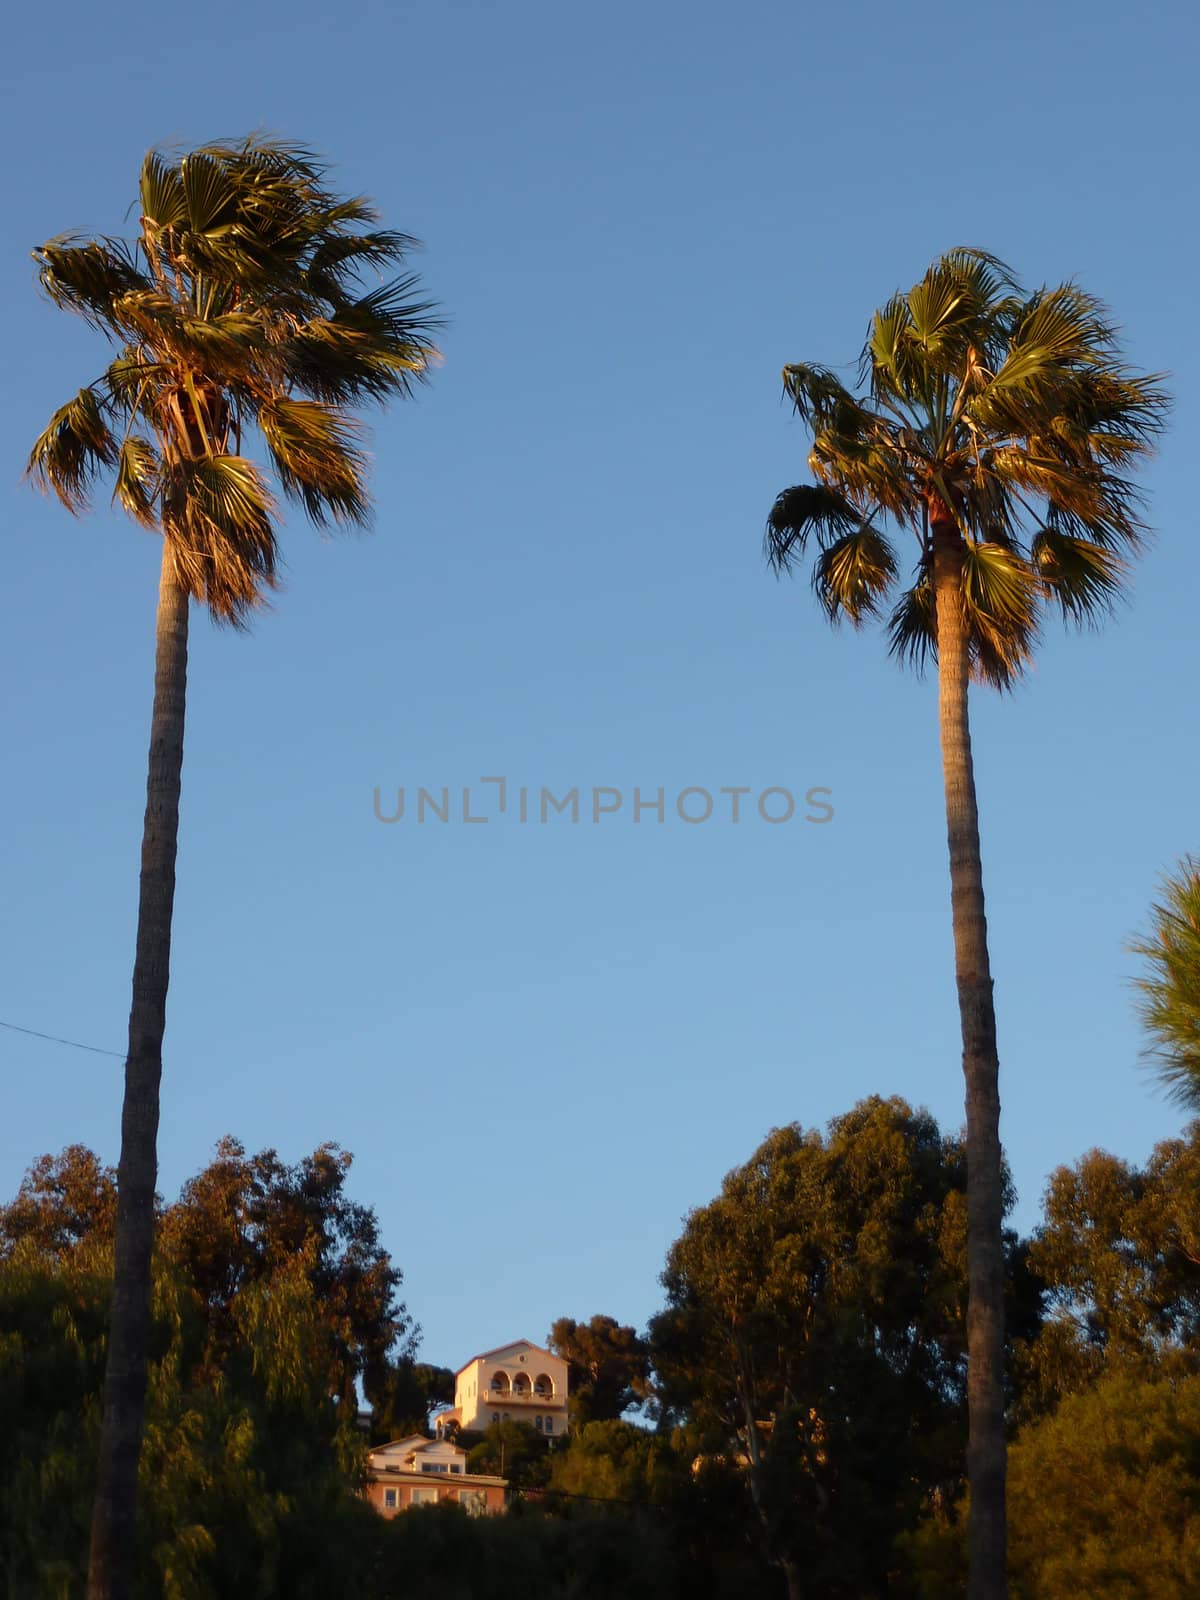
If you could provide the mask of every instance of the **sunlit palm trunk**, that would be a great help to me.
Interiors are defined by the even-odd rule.
[[[114,1278],[105,1381],[98,1485],[93,1514],[87,1600],[127,1600],[133,1589],[137,1474],[142,1436],[151,1305],[151,1278],[162,1046],[168,985],[184,731],[189,602],[175,575],[165,540],[157,617],[155,681],[141,865],[140,890],[122,1120]]]
[[[934,578],[936,599],[940,727],[949,849],[957,990],[960,1011],[966,1091],[968,1214],[968,1354],[969,1600],[1002,1600],[1007,1595],[1005,1486],[1006,1456],[1003,1390],[1004,1307],[1002,1158],[999,1131],[998,1053],[984,901],[978,818],[968,717],[969,662],[961,601],[961,544],[956,528],[934,527]]]

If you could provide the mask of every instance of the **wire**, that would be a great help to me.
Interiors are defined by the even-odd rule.
[[[5,1021],[0,1020],[0,1027],[23,1034],[90,1052],[125,1060],[125,1053],[112,1051],[104,1048],[45,1033]]]

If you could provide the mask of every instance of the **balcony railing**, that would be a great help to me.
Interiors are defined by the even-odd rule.
[[[561,1398],[549,1393],[543,1393],[516,1391],[499,1391],[491,1388],[481,1399],[492,1404],[502,1403],[531,1404],[555,1407],[561,1407],[564,1403]]]

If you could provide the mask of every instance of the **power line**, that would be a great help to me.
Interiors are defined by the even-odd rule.
[[[0,1027],[26,1035],[86,1051],[124,1060],[126,1053],[114,1051],[32,1029],[0,1020]]]

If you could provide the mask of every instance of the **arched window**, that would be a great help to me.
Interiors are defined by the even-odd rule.
[[[535,1416],[535,1426],[537,1431],[543,1431],[543,1418],[540,1414]]]
[[[538,1373],[534,1383],[534,1393],[540,1397],[551,1397],[554,1391],[552,1379],[546,1373]]]
[[[507,1396],[510,1391],[510,1382],[507,1374],[501,1371],[496,1371],[491,1381],[491,1389],[493,1394]]]
[[[553,1432],[553,1418],[547,1415],[544,1420],[544,1431],[548,1434]]]
[[[517,1373],[512,1382],[512,1395],[527,1398],[531,1395],[531,1384],[527,1373]]]

